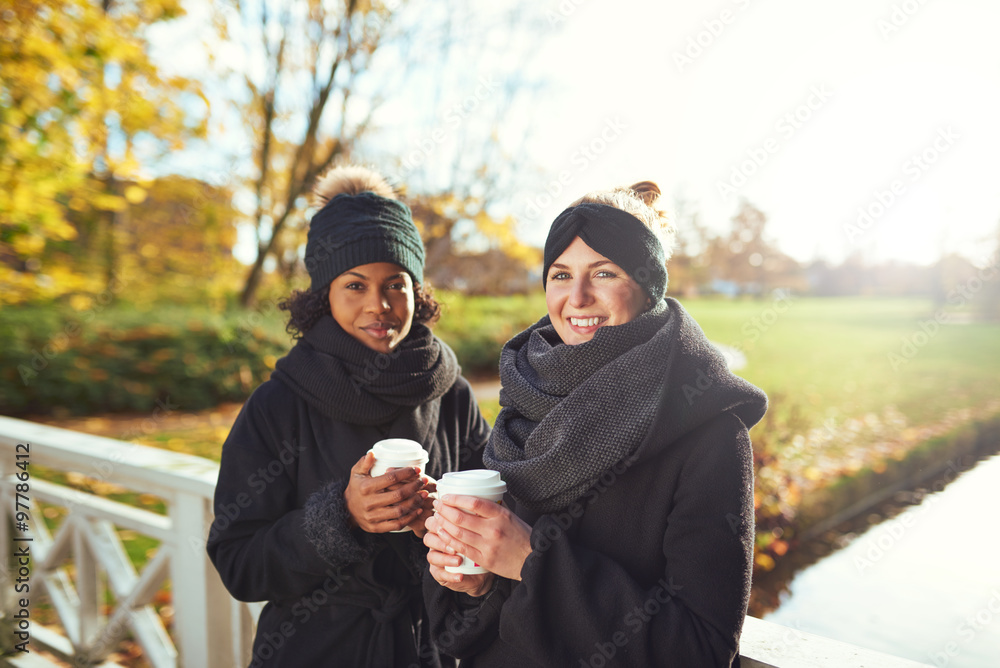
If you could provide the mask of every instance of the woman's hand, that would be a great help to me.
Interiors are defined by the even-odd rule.
[[[418,538],[423,538],[427,531],[425,524],[426,520],[433,516],[433,500],[428,496],[436,491],[436,483],[428,481],[423,488],[429,495],[423,499],[420,512],[415,519],[408,524],[409,527]]]
[[[434,502],[435,516],[426,521],[428,531],[433,531],[443,543],[446,553],[448,548],[465,556],[495,574],[514,580],[520,580],[521,569],[531,550],[530,539],[531,527],[500,504],[471,496],[449,494]]]
[[[429,548],[427,556],[431,576],[441,585],[458,592],[463,592],[475,597],[481,596],[488,592],[495,577],[493,573],[473,574],[452,573],[445,570],[445,566],[460,566],[463,561],[462,557],[454,552],[453,548],[447,547],[443,539],[432,530],[436,518],[432,516],[426,521],[427,530],[423,537],[424,544]]]
[[[370,477],[370,471],[376,459],[370,451],[352,467],[349,481],[344,493],[347,509],[355,526],[369,533],[383,533],[401,529],[418,519],[425,511],[424,506],[428,499],[428,493],[424,491],[425,479],[420,477],[419,470],[411,467],[398,468],[376,477]]]

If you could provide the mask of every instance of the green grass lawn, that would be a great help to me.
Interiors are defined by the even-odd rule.
[[[936,422],[955,409],[978,406],[998,396],[1000,388],[1000,324],[937,325],[933,320],[935,312],[930,300],[894,300],[855,298],[833,299],[800,298],[785,302],[766,301],[688,300],[683,303],[713,341],[743,348],[748,365],[738,373],[769,393],[777,421],[799,428],[809,428],[830,419],[839,420],[881,412],[893,405],[912,423]],[[921,323],[934,335],[926,335]]]

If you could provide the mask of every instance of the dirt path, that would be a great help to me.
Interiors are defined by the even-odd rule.
[[[501,386],[499,379],[493,380],[484,380],[470,381],[473,392],[477,400],[481,401],[490,400],[498,400]]]
[[[77,417],[30,416],[22,418],[30,421],[94,435],[131,440],[159,432],[177,433],[192,432],[203,433],[213,431],[223,439],[235,420],[242,406],[238,401],[199,411],[172,410],[164,412],[159,410],[155,413],[111,413]],[[481,380],[471,383],[477,400],[486,401],[499,399],[500,381]]]
[[[26,417],[27,420],[89,434],[118,438],[131,435],[136,436],[147,435],[154,432],[179,432],[215,429],[228,429],[233,423],[242,405],[241,403],[225,403],[214,408],[198,411],[188,411],[176,410],[153,413],[114,413],[68,418],[45,416]]]

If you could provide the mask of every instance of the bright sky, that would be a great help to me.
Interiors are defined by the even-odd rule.
[[[984,258],[993,247],[1000,218],[1000,55],[1000,4],[994,0],[842,0],[822,3],[797,0],[728,0],[660,3],[635,0],[576,0],[579,6],[566,17],[562,33],[542,45],[537,62],[562,83],[557,97],[537,112],[538,161],[570,173],[569,192],[537,216],[543,229],[565,204],[586,190],[652,179],[669,195],[683,193],[711,224],[725,224],[742,195],[768,214],[770,238],[800,261],[819,255],[837,260],[857,248],[873,259],[895,258],[930,264],[944,251],[958,251],[974,259]],[[625,126],[600,156],[589,162],[577,153],[579,145],[598,141],[609,119]],[[577,5],[550,1],[554,12]],[[859,224],[859,206],[870,212]]]
[[[537,46],[531,72],[551,82],[538,95],[530,113],[534,139],[526,149],[543,174],[535,190],[526,190],[508,206],[523,222],[525,239],[541,243],[551,221],[565,205],[585,192],[648,179],[658,182],[670,207],[678,194],[713,228],[724,229],[742,196],[764,211],[769,218],[768,237],[783,250],[803,262],[818,256],[837,261],[856,250],[872,260],[899,259],[928,264],[952,250],[982,262],[994,248],[1000,217],[1000,57],[1000,3],[995,0],[840,0],[836,3],[795,0],[718,0],[714,2],[629,0],[546,0],[531,5],[542,25],[554,24]],[[393,119],[410,139],[423,136],[428,128],[407,126],[406,105]],[[487,61],[472,64],[484,78],[493,76]]]

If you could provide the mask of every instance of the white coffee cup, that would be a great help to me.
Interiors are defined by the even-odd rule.
[[[445,473],[437,483],[437,492],[433,496],[439,498],[444,495],[449,494],[473,496],[500,504],[507,489],[506,483],[502,481],[498,472],[485,469],[470,470]],[[444,568],[447,572],[469,574],[482,574],[488,571],[463,555],[459,555],[463,558],[463,563],[456,567],[449,566]]]
[[[373,477],[383,475],[391,468],[416,467],[423,471],[430,457],[420,443],[409,439],[399,438],[391,438],[377,441],[370,450],[375,456],[375,461],[369,474]]]
[[[392,468],[416,467],[423,472],[430,457],[420,443],[409,439],[399,438],[392,438],[377,441],[370,450],[375,456],[375,461],[370,471],[370,476],[374,477],[382,475]],[[392,532],[403,532],[410,531],[409,526]]]

